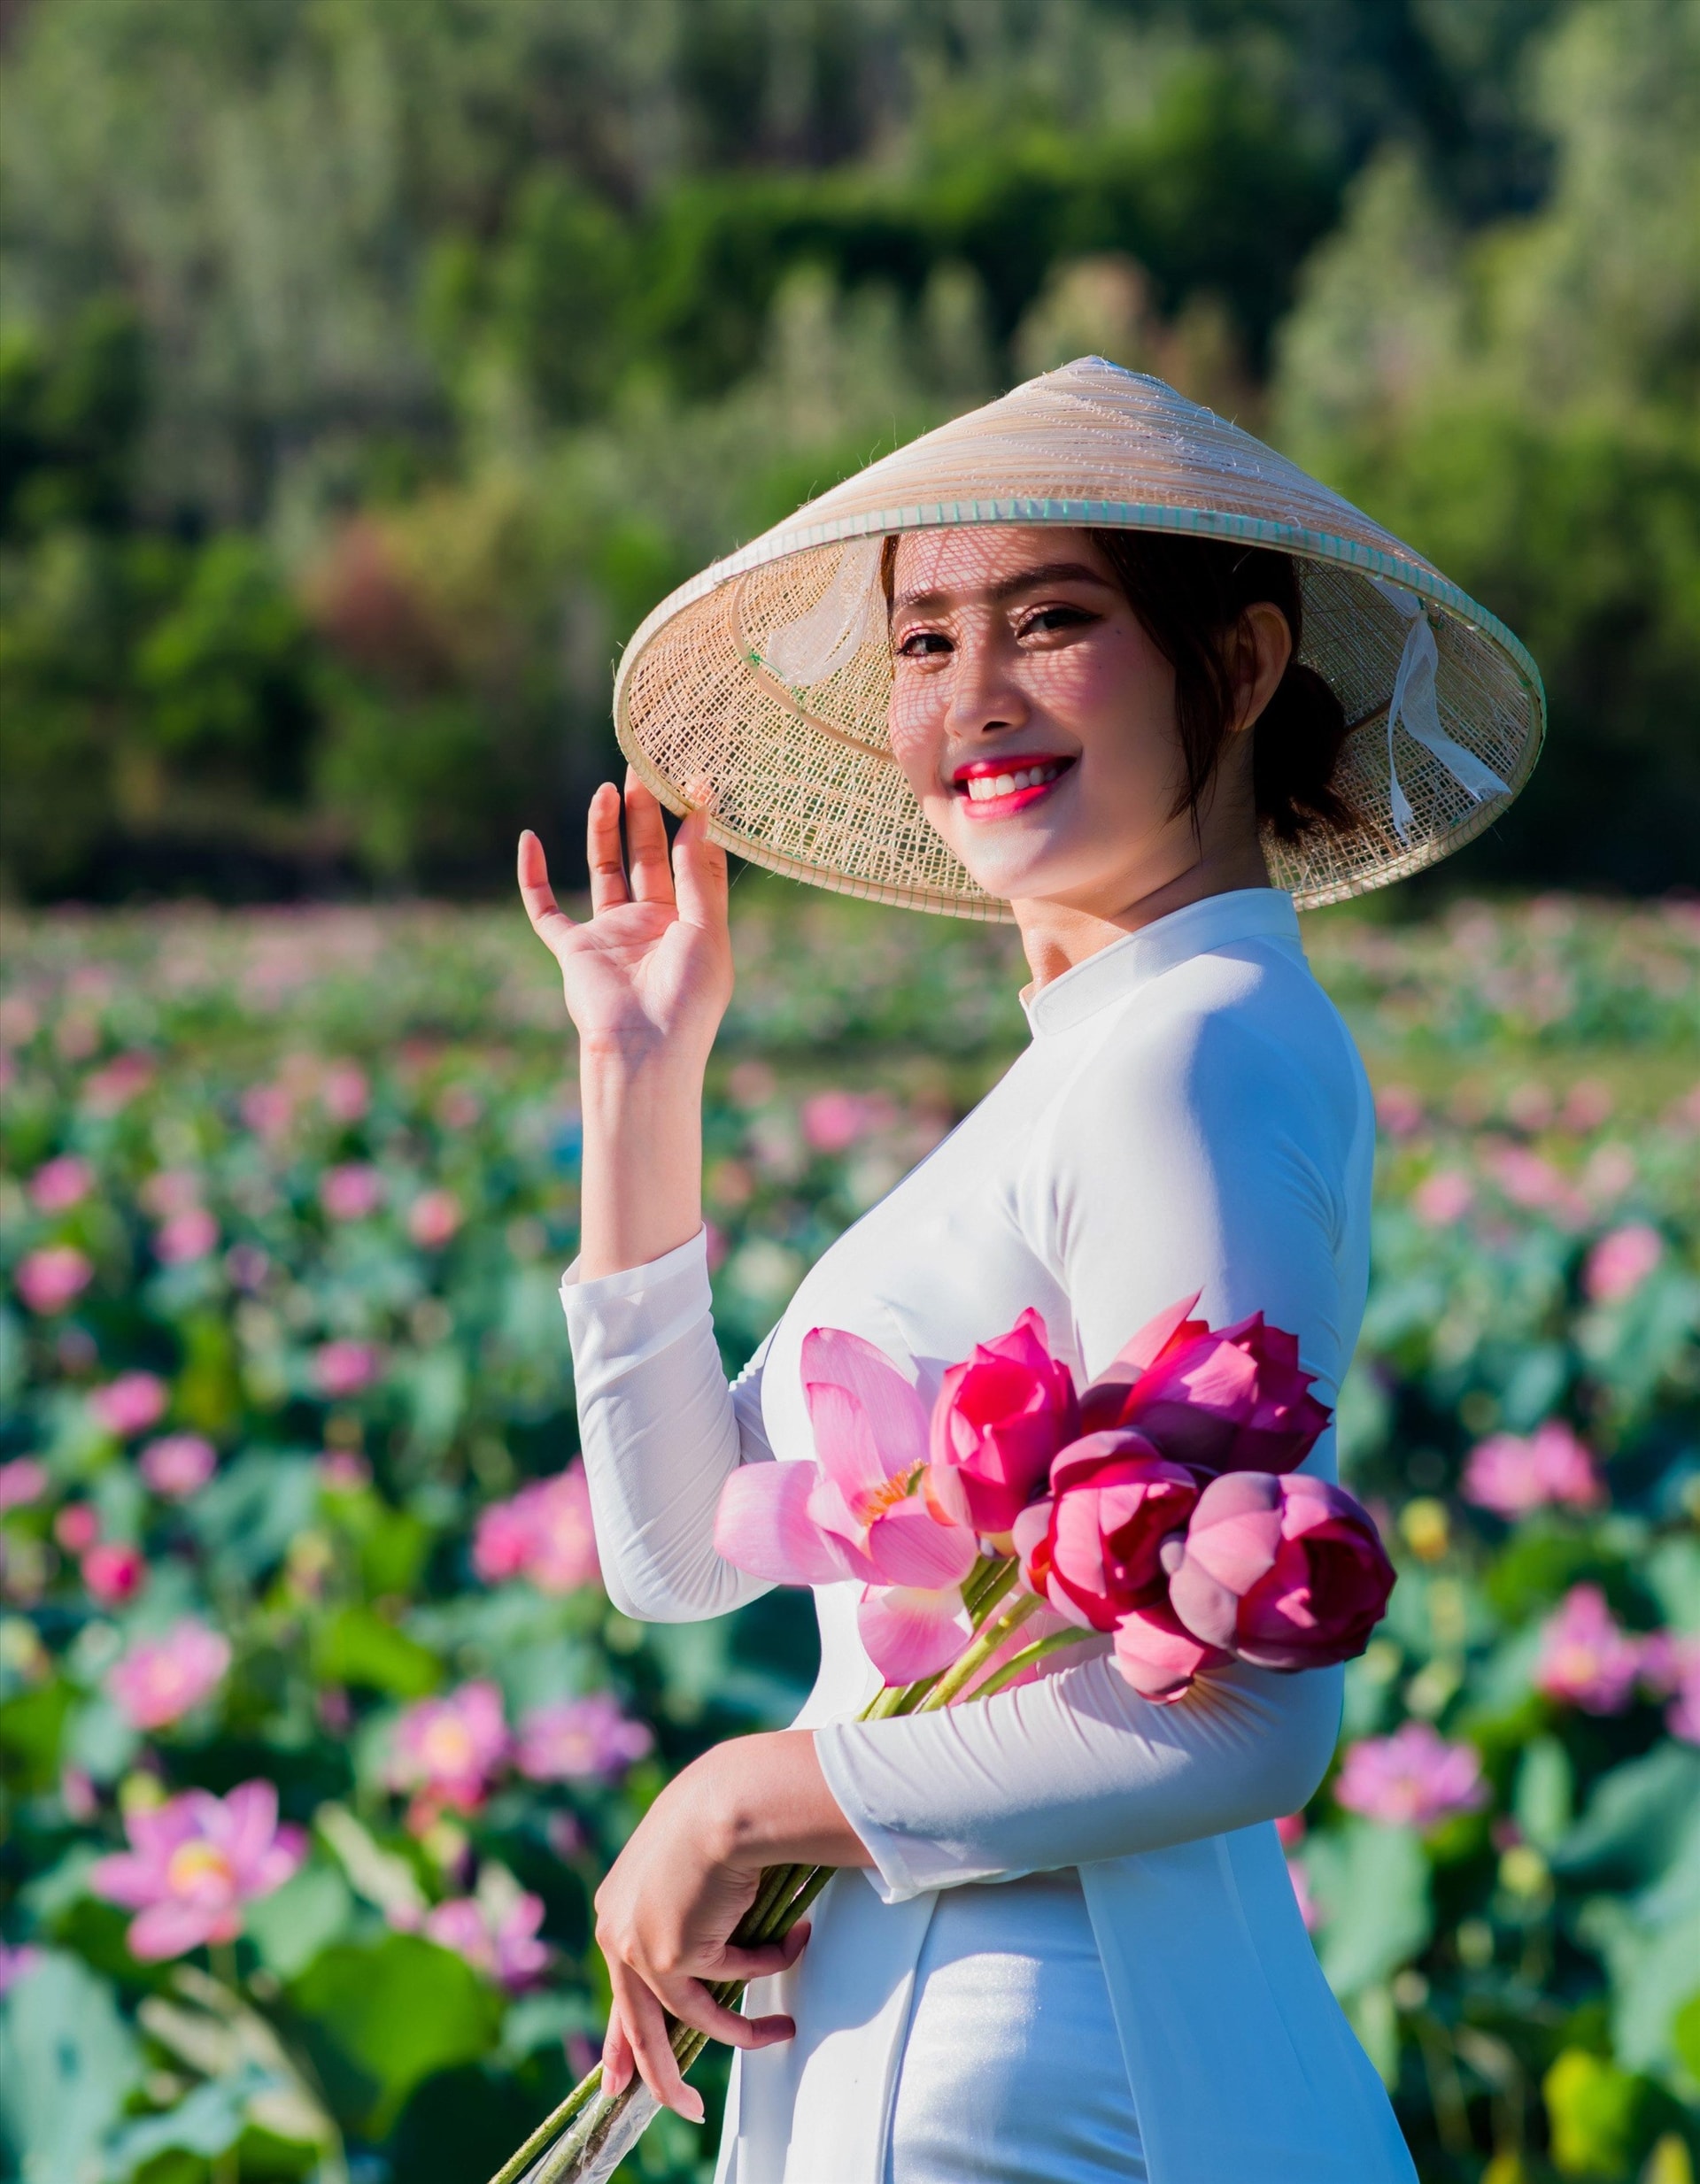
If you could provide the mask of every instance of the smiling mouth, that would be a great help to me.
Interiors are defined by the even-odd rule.
[[[999,818],[1029,807],[1042,798],[1072,769],[1077,760],[1071,757],[1035,757],[1016,764],[982,760],[959,769],[953,778],[953,790],[976,818]]]

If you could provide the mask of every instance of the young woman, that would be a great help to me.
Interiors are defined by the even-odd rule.
[[[1352,631],[1348,594],[1364,591],[1361,646],[1387,772],[1350,749],[1355,729],[1306,646],[1309,567],[1246,540],[1238,476],[1197,456],[1202,412],[1093,361],[1018,390],[983,416],[1010,482],[1002,415],[1048,453],[993,503],[961,422],[920,444],[953,491],[916,492],[916,449],[900,498],[871,473],[823,583],[753,591],[751,573],[794,566],[754,549],[660,611],[622,669],[622,731],[650,776],[691,808],[669,855],[661,804],[638,772],[598,791],[589,822],[592,916],[577,924],[557,907],[539,845],[522,838],[519,877],[531,922],[559,959],[577,1037],[585,1134],[581,1256],[563,1285],[598,1535],[611,1596],[650,1620],[717,1616],[764,1589],[721,1559],[712,1543],[720,1486],[736,1464],[812,1455],[798,1349],[816,1325],[846,1328],[895,1358],[930,1401],[944,1369],[1032,1305],[1082,1380],[1162,1308],[1194,1291],[1216,1324],[1258,1310],[1296,1334],[1318,1394],[1336,1393],[1357,1332],[1366,1282],[1372,1114],[1349,1034],[1313,979],[1298,941],[1293,893],[1389,876],[1467,830],[1532,759],[1541,708],[1503,705],[1494,733],[1451,698],[1452,637],[1441,676],[1446,729],[1413,590],[1369,594],[1369,577],[1309,596],[1323,602],[1321,643]],[[667,2044],[665,2010],[739,2049],[721,2175],[739,2184],[1390,2184],[1413,2174],[1384,2092],[1327,1989],[1301,1922],[1271,1821],[1302,1806],[1323,1778],[1339,1722],[1340,1671],[1278,1675],[1236,1665],[1201,1679],[1183,1700],[1146,1702],[1100,1648],[1070,1650],[1041,1681],[943,1713],[859,1724],[879,1679],[861,1652],[854,1586],[818,1589],[823,1665],[798,1725],[702,1757],[657,1800],[598,1896],[598,1936],[614,1990],[604,2063],[616,2089],[637,2070],[668,2105],[699,2117]],[[700,1202],[700,1104],[707,1059],[732,989],[724,840],[794,872],[808,862],[783,827],[801,758],[819,787],[812,876],[934,907],[1009,906],[1033,975],[1023,995],[1032,1043],[943,1146],[823,1256],[749,1368],[729,1391],[713,1332]],[[639,700],[655,640],[731,629],[695,701],[722,714],[722,749]],[[846,1868],[782,1948],[739,1951],[728,1943],[762,1867],[791,1861]],[[1088,483],[1107,459],[1140,474],[1115,496],[1056,492],[1070,400],[1091,407]],[[1152,436],[1200,516],[1191,538],[1153,523]],[[750,1976],[746,2015],[719,2007],[705,1982]],[[882,877],[854,865],[870,834],[889,860]],[[1414,555],[1382,564],[1435,596]]]

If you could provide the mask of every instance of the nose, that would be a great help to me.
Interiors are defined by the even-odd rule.
[[[1012,661],[1007,648],[997,641],[1000,632],[970,626],[959,630],[950,679],[950,691],[946,726],[953,742],[971,743],[1025,725],[1032,711],[1018,680],[1012,672]]]

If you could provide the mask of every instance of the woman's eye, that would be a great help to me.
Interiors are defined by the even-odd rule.
[[[1099,618],[1085,608],[1063,605],[1039,610],[1026,618],[1019,626],[1018,636],[1024,637],[1033,634],[1043,634],[1086,626]]]
[[[900,657],[913,658],[945,654],[952,650],[949,641],[941,632],[931,630],[911,631],[901,642],[898,649]]]

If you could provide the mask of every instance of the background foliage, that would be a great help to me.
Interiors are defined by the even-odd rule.
[[[1534,788],[1465,873],[1657,889],[1683,876],[1700,817],[1693,696],[1700,668],[1700,0],[268,0],[232,12],[196,0],[41,0],[5,13],[0,143],[0,730],[6,885],[35,899],[193,889],[274,897],[376,884],[476,890],[501,875],[519,822],[544,822],[572,853],[584,791],[608,764],[608,667],[633,622],[668,585],[869,456],[1025,374],[1088,349],[1158,371],[1264,432],[1404,531],[1526,637],[1548,674],[1556,732]]]
[[[479,2184],[586,2060],[606,1998],[587,1927],[590,1892],[664,1774],[715,1738],[789,1718],[814,1670],[809,1603],[782,1593],[719,1623],[640,1627],[609,1608],[569,1479],[575,1424],[556,1280],[575,1247],[579,1138],[553,968],[514,915],[422,909],[40,917],[18,923],[2,995],[0,1750],[8,1778],[0,2131],[29,2184],[215,2184],[316,2175],[323,2184]],[[1391,2087],[1426,2184],[1692,2184],[1700,2121],[1700,922],[1686,907],[1614,912],[1551,896],[1397,928],[1334,912],[1308,922],[1308,945],[1370,1060],[1384,1130],[1365,1336],[1340,1403],[1346,1474],[1375,1509],[1401,1569],[1390,1620],[1350,1674],[1341,1762],[1287,1836],[1325,1966]],[[715,1066],[706,1121],[716,1317],[730,1369],[753,1349],[811,1261],[976,1100],[1022,1039],[1012,937],[746,879],[734,893],[740,983]],[[94,1862],[182,1793],[274,1781],[302,1863],[231,1942],[140,1962]],[[189,1687],[141,1681],[134,1663],[189,1622],[216,1642]],[[706,2178],[702,2134],[668,2124],[645,2142],[644,2176]]]

